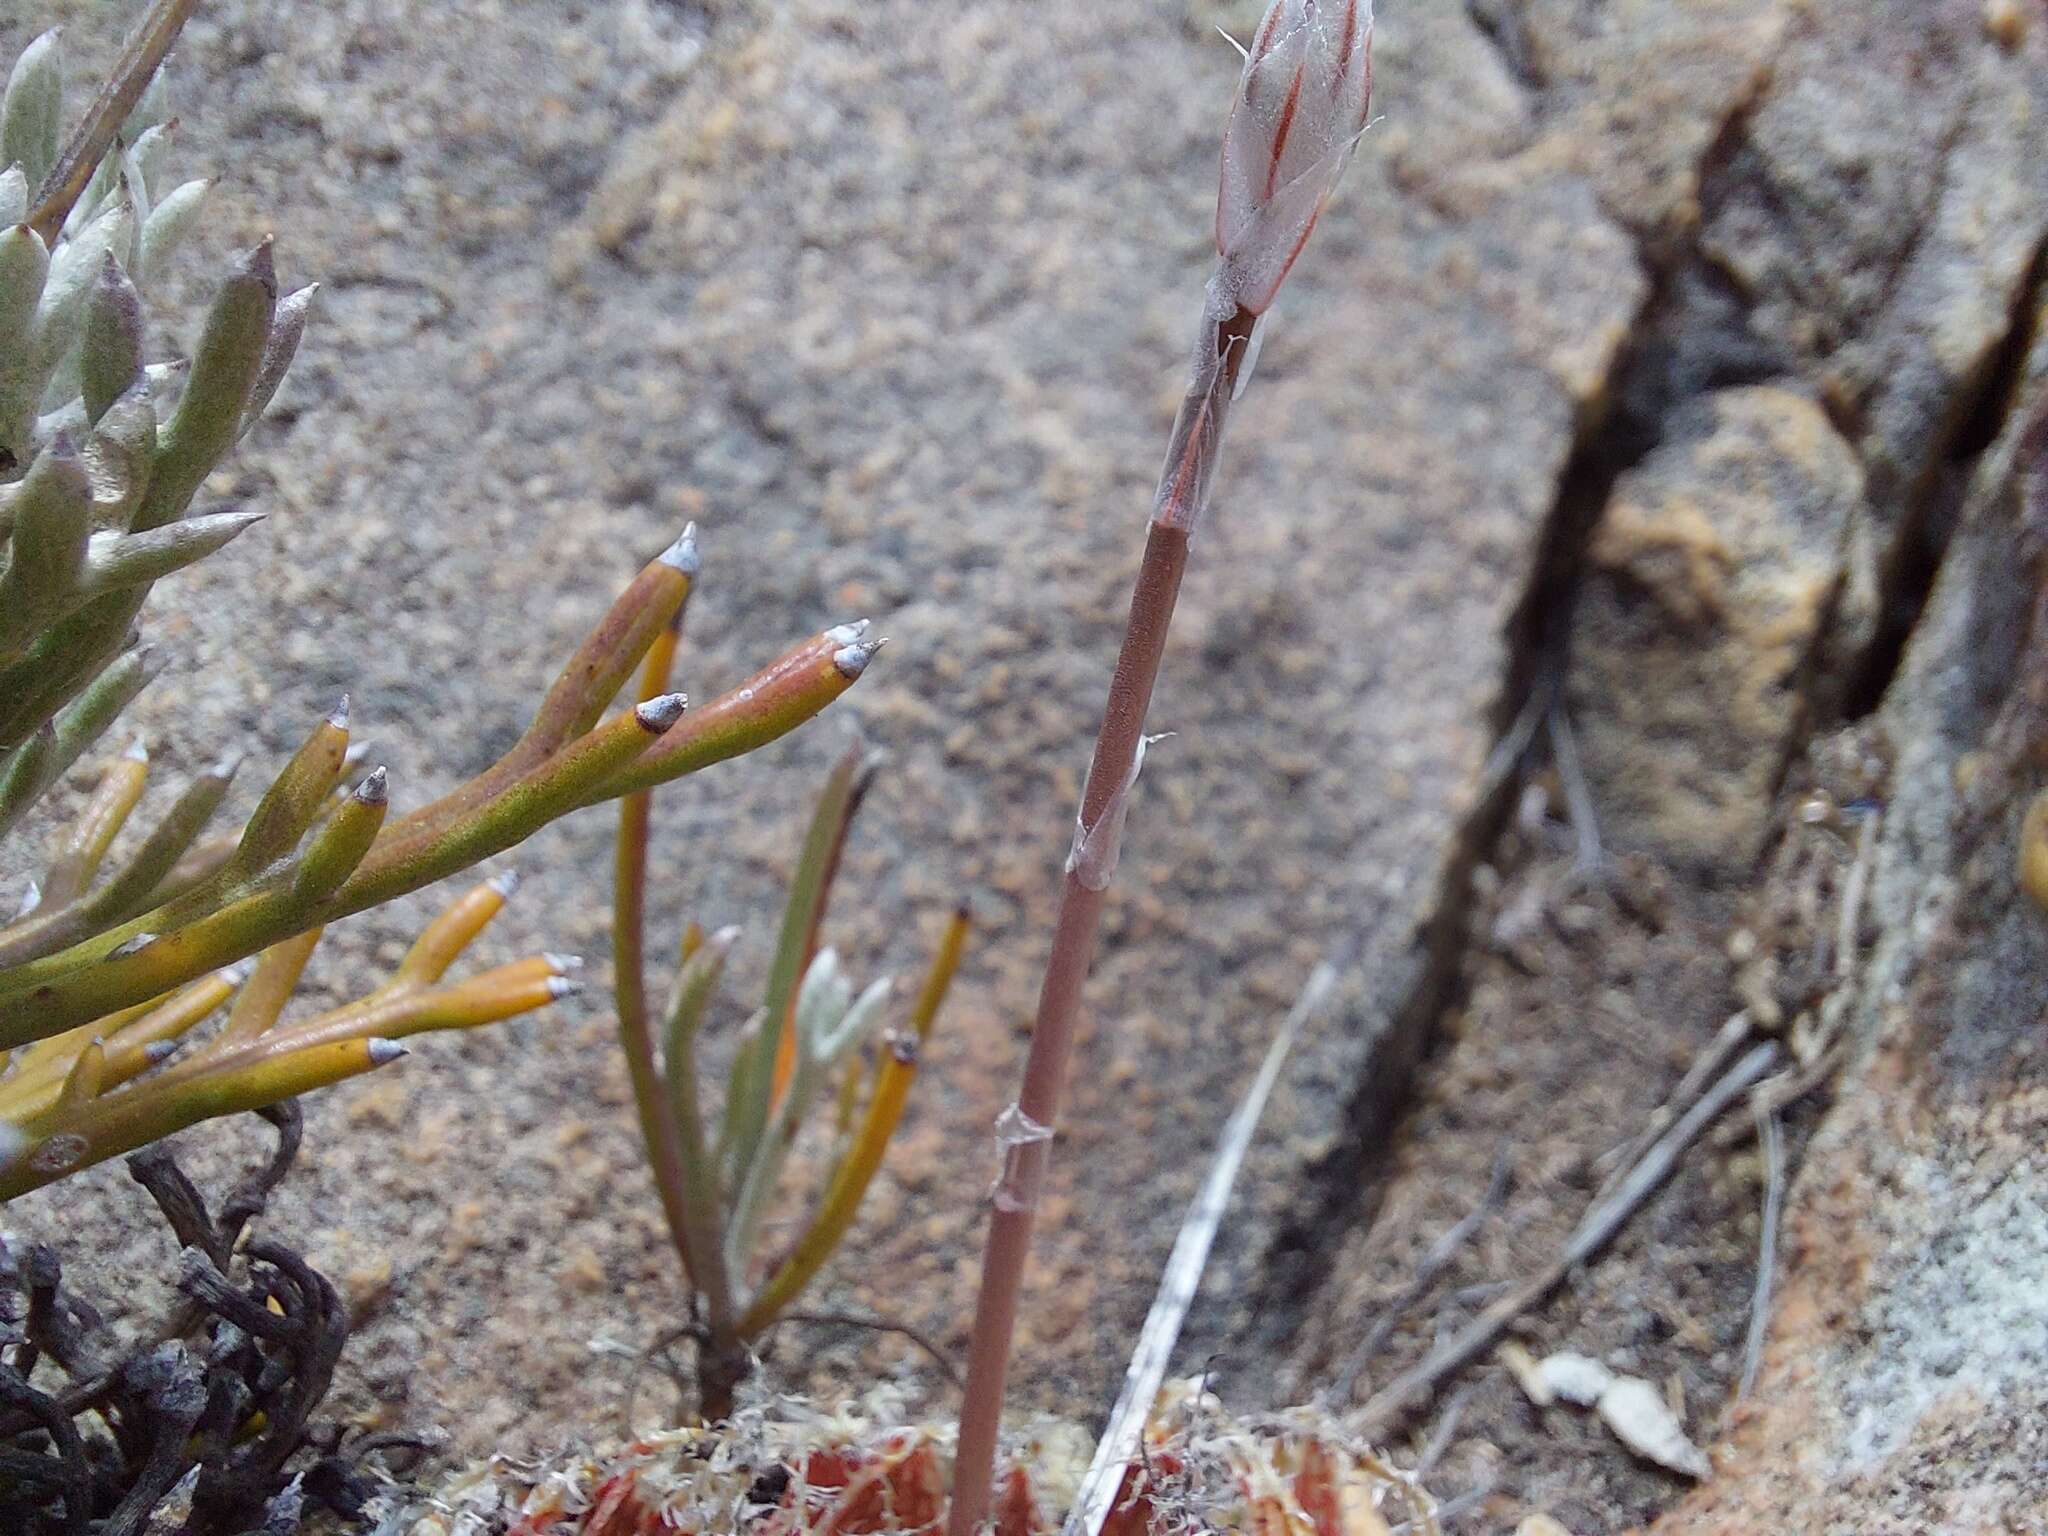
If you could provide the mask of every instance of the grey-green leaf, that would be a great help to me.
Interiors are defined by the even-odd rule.
[[[212,184],[211,180],[201,179],[183,183],[159,200],[142,227],[136,274],[143,283],[161,282],[169,258],[193,228],[201,205]]]
[[[0,107],[0,163],[20,164],[31,187],[39,184],[56,160],[61,132],[62,65],[58,30],[52,29],[33,40],[14,63]]]
[[[50,263],[41,238],[25,226],[18,223],[0,229],[0,450],[20,464],[30,456],[42,376],[32,347],[36,318]]]
[[[127,392],[140,376],[143,343],[141,302],[135,287],[110,251],[103,256],[101,267],[86,303],[79,367],[81,391],[88,421],[96,424],[115,400]]]
[[[164,577],[215,552],[265,515],[259,512],[237,511],[189,518],[138,534],[97,534],[91,541],[83,583],[91,591],[107,590]]]
[[[318,292],[319,284],[311,284],[281,299],[278,304],[259,373],[252,387],[242,429],[245,434],[266,410],[290,368],[302,339],[311,302]]]
[[[28,210],[28,187],[25,173],[19,165],[11,164],[0,170],[0,228],[18,224],[26,218]]]
[[[161,432],[155,474],[134,525],[140,532],[180,518],[200,484],[235,440],[268,343],[276,301],[276,280],[268,238],[237,262],[217,296],[193,359],[191,374],[179,406]]]

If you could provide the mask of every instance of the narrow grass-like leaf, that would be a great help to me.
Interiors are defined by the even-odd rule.
[[[703,1293],[697,1256],[691,1249],[688,1199],[678,1127],[662,1094],[647,993],[645,957],[646,894],[653,793],[648,790],[621,797],[614,860],[613,951],[615,1012],[643,1140],[669,1232],[689,1284]],[[640,671],[638,697],[643,702],[668,692],[688,599],[695,586],[697,560],[693,523],[673,548],[688,557],[663,561],[687,583],[671,620],[649,643]],[[711,1325],[723,1329],[731,1322],[724,1292],[715,1282],[710,1288],[720,1308]]]
[[[720,1332],[730,1331],[735,1315],[734,1278],[726,1263],[721,1173],[712,1154],[701,1111],[696,1041],[708,1006],[739,930],[729,927],[710,937],[685,958],[664,1026],[664,1063],[667,1106],[676,1130],[682,1200],[683,1239],[690,1254],[696,1283],[705,1298],[707,1314]]]
[[[728,1115],[721,1132],[722,1163],[735,1188],[742,1188],[754,1163],[773,1100],[775,1071],[800,982],[804,979],[808,948],[826,892],[825,877],[847,817],[862,756],[856,748],[843,754],[827,774],[795,868],[763,996],[763,1033],[734,1065]]]
[[[1134,1458],[1188,1310],[1195,1299],[1207,1259],[1239,1172],[1273,1088],[1303,1026],[1321,1010],[1338,980],[1334,965],[1319,962],[1269,1046],[1260,1070],[1225,1124],[1202,1189],[1184,1219],[1126,1373],[1124,1384],[1064,1527],[1063,1536],[1098,1536]]]
[[[881,1009],[894,987],[890,978],[882,978],[849,1004],[845,983],[827,984],[828,994],[806,1008],[804,999],[799,999],[796,1062],[786,1095],[776,1106],[739,1191],[729,1223],[728,1241],[737,1271],[752,1250],[759,1225],[776,1190],[789,1155],[823,1081],[880,1022]],[[822,951],[814,971],[822,968],[832,951]],[[812,990],[807,977],[805,992]]]
[[[41,883],[45,907],[60,907],[77,899],[91,883],[114,840],[141,798],[149,771],[149,756],[140,739],[107,767],[91,798],[64,835]]]
[[[801,1294],[843,1240],[880,1165],[900,1120],[917,1072],[919,1049],[915,1036],[897,1033],[885,1040],[882,1071],[861,1128],[797,1244],[749,1304],[739,1323],[741,1338],[756,1339]]]

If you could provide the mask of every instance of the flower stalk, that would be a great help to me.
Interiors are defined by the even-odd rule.
[[[1207,289],[1188,388],[1176,417],[1082,798],[1018,1099],[997,1127],[1002,1166],[994,1192],[972,1331],[948,1536],[976,1536],[988,1518],[1002,1406],[1018,1303],[1086,980],[1146,739],[1145,726],[1193,536],[1210,495],[1230,404],[1249,382],[1261,325],[1366,126],[1370,89],[1371,0],[1273,0],[1248,50],[1225,136],[1216,225],[1218,263]]]

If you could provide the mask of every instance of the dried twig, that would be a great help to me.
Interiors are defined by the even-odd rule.
[[[1775,1042],[1756,1045],[1708,1090],[1628,1171],[1611,1195],[1593,1204],[1560,1252],[1549,1264],[1504,1296],[1368,1401],[1358,1415],[1363,1429],[1376,1434],[1428,1399],[1442,1382],[1490,1346],[1517,1317],[1547,1297],[1574,1267],[1596,1254],[1673,1171],[1684,1151],[1732,1102],[1746,1092],[1771,1068],[1779,1053]]]
[[[1434,1525],[1426,1525],[1418,1519],[1410,1518],[1388,1528],[1388,1536],[1426,1536],[1430,1530],[1447,1530],[1451,1522],[1476,1508],[1493,1494],[1494,1484],[1488,1481],[1442,1502],[1434,1510]]]
[[[1596,1194],[1596,1203],[1609,1197],[1672,1121],[1694,1102],[1707,1085],[1716,1079],[1754,1033],[1747,1011],[1741,1011],[1729,1017],[1706,1050],[1694,1059],[1664,1104],[1657,1109],[1637,1135],[1621,1147],[1603,1155],[1602,1162],[1612,1160],[1613,1167]]]
[[[49,245],[116,138],[121,126],[138,102],[191,13],[197,8],[197,0],[157,0],[124,43],[122,54],[38,190],[27,224]]]
[[[1418,1480],[1426,1478],[1454,1443],[1461,1418],[1473,1386],[1468,1384],[1454,1394],[1427,1439],[1418,1457],[1413,1473]]]
[[[1574,870],[1584,876],[1600,869],[1604,856],[1592,794],[1578,755],[1574,736],[1562,699],[1557,698],[1547,716],[1547,727],[1553,759],[1561,784],[1578,849]]]
[[[1857,960],[1863,907],[1875,859],[1882,814],[1873,811],[1861,818],[1855,855],[1843,887],[1839,910],[1835,970],[1838,983],[1847,983]]]
[[[305,1492],[315,1505],[343,1512],[358,1508],[370,1489],[310,1427],[348,1333],[347,1311],[332,1287],[292,1251],[258,1239],[248,1242],[246,1269],[235,1255],[238,1236],[297,1148],[296,1118],[272,1113],[280,1134],[278,1152],[210,1217],[207,1202],[160,1146],[131,1161],[131,1170],[157,1200],[183,1247],[180,1289],[195,1303],[132,1344],[120,1342],[91,1306],[61,1293],[62,1274],[54,1251],[34,1248],[17,1262],[0,1248],[0,1316],[18,1294],[27,1297],[26,1322],[0,1362],[0,1529],[15,1530],[24,1494],[40,1510],[62,1486],[67,1511],[96,1512],[101,1536],[141,1536],[145,1530],[246,1530],[287,1481],[286,1467],[311,1448],[325,1454],[309,1472]],[[62,1368],[72,1385],[50,1394],[28,1384],[38,1366]]]
[[[1141,1440],[1183,1323],[1197,1293],[1207,1258],[1262,1112],[1301,1028],[1322,1009],[1337,981],[1337,967],[1328,961],[1317,964],[1269,1047],[1260,1070],[1226,1124],[1204,1185],[1185,1217],[1126,1373],[1125,1381],[1065,1525],[1065,1536],[1099,1536]]]
[[[1473,1236],[1506,1194],[1511,1170],[1506,1144],[1497,1153],[1487,1188],[1479,1202],[1431,1245],[1408,1284],[1390,1301],[1382,1307],[1371,1328],[1346,1362],[1328,1399],[1339,1404],[1348,1401],[1365,1366],[1376,1357],[1404,1316],[1427,1295],[1459,1249]]]
[[[1843,1044],[1837,1040],[1809,1065],[1795,1072],[1786,1072],[1759,1084],[1752,1096],[1754,1106],[1778,1117],[1793,1105],[1830,1082],[1839,1070],[1846,1054]],[[1726,1152],[1741,1147],[1758,1134],[1758,1122],[1753,1116],[1725,1123],[1710,1140],[1716,1152]]]
[[[1786,1174],[1782,1132],[1774,1109],[1753,1102],[1753,1116],[1764,1153],[1765,1189],[1757,1273],[1746,1340],[1743,1367],[1735,1393],[1738,1402],[1749,1395],[1759,1370],[1768,1327],[1768,1313],[1776,1256],[1777,1238]]]
[[[909,1324],[845,1312],[801,1310],[782,1312],[770,1327],[775,1329],[790,1323],[845,1327],[898,1336],[911,1343],[926,1356],[955,1389],[964,1388],[964,1379],[956,1366],[930,1335]]]

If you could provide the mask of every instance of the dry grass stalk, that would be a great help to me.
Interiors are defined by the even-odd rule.
[[[1772,1041],[1756,1045],[1722,1076],[1623,1175],[1612,1192],[1595,1201],[1557,1256],[1432,1350],[1419,1364],[1393,1379],[1364,1405],[1356,1419],[1365,1433],[1380,1434],[1428,1400],[1443,1382],[1493,1344],[1515,1319],[1549,1295],[1575,1267],[1598,1253],[1674,1170],[1686,1149],[1735,1101],[1750,1090],[1776,1064],[1780,1048]]]

